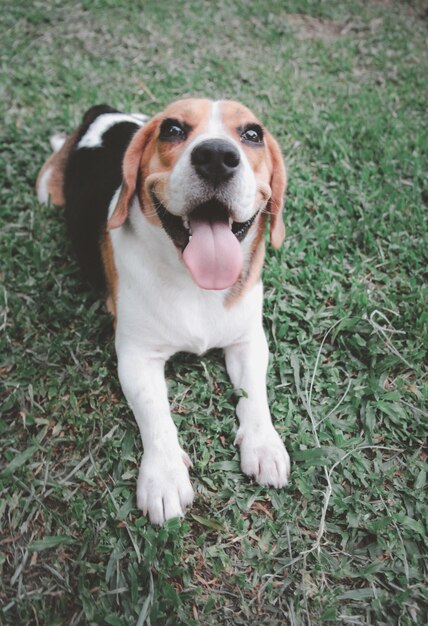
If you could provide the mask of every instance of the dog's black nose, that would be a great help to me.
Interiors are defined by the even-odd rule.
[[[239,166],[240,160],[240,155],[238,149],[231,143],[225,140],[217,138],[206,140],[197,145],[192,151],[191,156],[191,162],[198,174],[210,183],[217,184],[224,182],[233,176]]]

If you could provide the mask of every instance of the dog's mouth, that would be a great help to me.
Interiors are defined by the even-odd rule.
[[[198,205],[189,215],[184,218],[172,215],[152,191],[153,202],[164,229],[172,240],[182,253],[183,262],[190,272],[194,281],[202,288],[218,290],[230,287],[237,281],[242,269],[243,261],[240,243],[246,236],[257,215],[258,211],[246,222],[235,222],[229,216],[229,211],[225,205],[215,200],[211,200]]]

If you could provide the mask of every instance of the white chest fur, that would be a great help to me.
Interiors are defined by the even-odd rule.
[[[130,224],[111,232],[118,279],[118,289],[116,342],[119,349],[121,342],[132,340],[147,352],[167,358],[178,351],[187,351],[201,354],[212,347],[226,347],[243,339],[255,323],[260,324],[262,307],[262,284],[258,284],[236,304],[229,307],[225,306],[227,291],[207,291],[200,288],[193,282],[176,249],[163,229],[152,225],[142,215],[138,205],[135,201],[130,214]],[[250,239],[245,246],[252,245]]]

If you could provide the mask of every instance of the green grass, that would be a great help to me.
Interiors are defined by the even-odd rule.
[[[5,624],[203,625],[427,624],[426,581],[426,476],[427,388],[426,384],[427,314],[427,117],[426,11],[422,2],[317,2],[310,0],[251,2],[84,0],[24,2],[2,4],[0,104],[2,114],[0,166],[2,344],[0,368],[2,383],[0,494],[0,622]],[[285,217],[288,235],[283,249],[269,255],[265,270],[265,323],[271,351],[269,393],[273,419],[292,457],[292,483],[280,492],[251,484],[240,472],[237,450],[233,447],[235,399],[218,351],[205,356],[177,355],[168,366],[170,401],[181,438],[194,463],[195,504],[183,521],[173,520],[160,529],[151,526],[135,507],[135,483],[142,450],[134,419],[123,398],[116,375],[111,323],[101,301],[83,285],[68,243],[61,213],[38,205],[33,190],[36,173],[49,152],[48,137],[53,131],[73,129],[85,108],[99,102],[152,114],[183,94],[238,98],[254,110],[281,141],[290,177]]]

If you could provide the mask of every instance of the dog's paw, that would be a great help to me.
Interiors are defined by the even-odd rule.
[[[249,428],[239,428],[234,444],[239,444],[240,448],[241,462],[241,469],[246,475],[254,477],[259,484],[280,488],[287,485],[290,472],[290,460],[286,449],[277,432],[272,426],[262,431],[253,431]]]
[[[183,451],[179,449],[171,453],[144,453],[140,467],[137,488],[137,507],[143,511],[144,515],[148,515],[151,522],[155,524],[162,524],[168,519],[184,516],[186,507],[192,503],[194,494],[189,478],[188,468],[192,465],[189,456]]]

